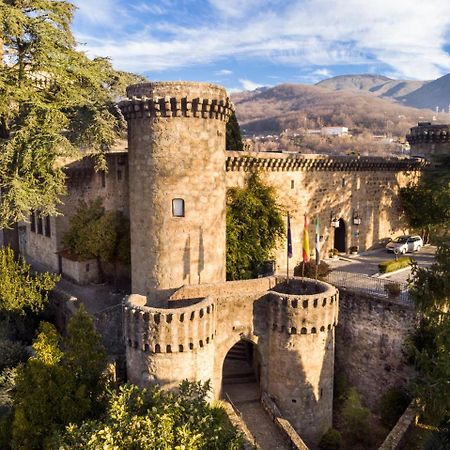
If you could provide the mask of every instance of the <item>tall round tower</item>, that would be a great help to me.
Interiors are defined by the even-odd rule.
[[[165,291],[187,284],[220,282],[225,280],[226,210],[225,171],[225,147],[226,123],[232,111],[232,105],[224,88],[213,84],[186,82],[160,82],[134,85],[127,88],[128,99],[119,105],[128,124],[132,283],[132,293],[148,295],[150,303],[156,302],[165,296]]]

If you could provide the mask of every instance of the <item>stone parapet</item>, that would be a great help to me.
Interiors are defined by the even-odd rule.
[[[124,321],[126,341],[127,346],[137,351],[149,353],[182,353],[204,348],[212,343],[215,333],[215,306],[213,301],[207,298],[200,300],[196,303],[187,307],[166,309],[146,306],[146,297],[139,295],[130,295],[124,307]]]
[[[165,82],[160,83],[148,83],[130,86],[127,90],[128,99],[120,102],[119,106],[124,116],[128,120],[146,117],[188,117],[221,120],[227,122],[234,110],[234,106],[224,89],[216,85],[204,83]]]
[[[450,125],[425,123],[420,123],[418,126],[411,128],[411,132],[406,137],[407,141],[412,145],[424,143],[450,143]]]
[[[226,171],[248,171],[256,169],[268,171],[367,171],[409,171],[418,170],[424,166],[427,162],[411,158],[393,158],[371,157],[340,156],[318,155],[292,154],[257,152],[246,153],[234,151],[232,152],[228,151],[226,154]]]
[[[323,282],[296,278],[291,280],[287,292],[281,292],[273,290],[267,294],[271,312],[270,314],[272,331],[293,335],[298,334],[302,335],[322,333],[330,330],[337,325],[339,308],[339,295],[338,291],[335,287]]]

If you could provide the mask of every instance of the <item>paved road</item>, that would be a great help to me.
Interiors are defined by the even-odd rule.
[[[362,252],[361,254],[352,256],[352,255],[336,260],[331,259],[327,261],[333,269],[340,271],[365,275],[372,276],[378,273],[378,264],[383,261],[395,259],[395,255],[386,251],[385,249],[377,249],[372,251]],[[418,252],[405,254],[415,259],[421,267],[428,267],[434,262],[434,255],[436,248],[433,246],[426,246]],[[401,272],[391,275],[386,276],[387,279],[400,282],[406,282],[410,274],[410,268]]]

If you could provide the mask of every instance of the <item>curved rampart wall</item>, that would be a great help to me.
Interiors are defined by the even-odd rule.
[[[294,294],[272,291],[267,294],[269,313],[270,333],[267,352],[268,360],[268,380],[267,391],[274,398],[284,415],[292,424],[297,431],[309,444],[317,443],[321,435],[332,426],[332,411],[333,393],[335,328],[338,319],[339,305],[339,295],[337,289],[325,283],[317,282],[320,293],[301,295],[301,279],[293,279],[291,283]]]
[[[145,386],[151,383],[158,383],[169,389],[178,386],[183,379],[206,381],[213,378],[214,358],[214,342],[216,334],[215,325],[215,302],[209,299],[204,299],[189,307],[165,309],[146,306],[146,298],[139,295],[130,295],[124,309],[124,320],[126,347],[127,373],[129,381],[141,386]]]

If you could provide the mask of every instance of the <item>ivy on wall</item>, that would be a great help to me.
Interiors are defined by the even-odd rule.
[[[255,278],[260,270],[262,263],[270,258],[279,241],[285,235],[285,229],[280,207],[276,204],[276,197],[274,188],[263,183],[257,173],[253,173],[248,180],[247,184],[244,188],[236,187],[229,190],[227,194],[227,217],[226,221],[227,229],[227,260],[226,264],[227,274],[227,280],[235,280]]]

